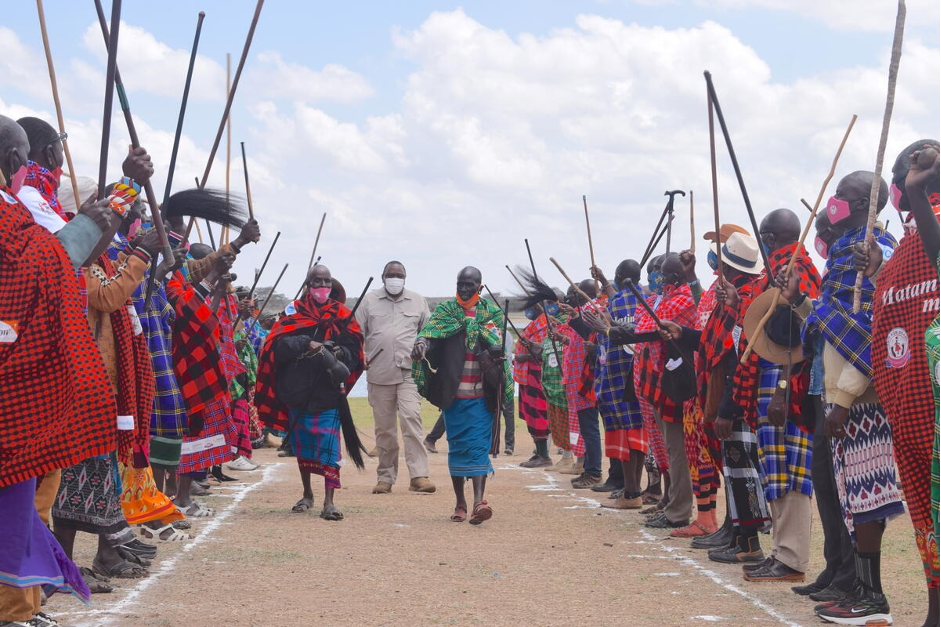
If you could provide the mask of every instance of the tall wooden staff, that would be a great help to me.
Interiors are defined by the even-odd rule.
[[[718,194],[714,117],[713,101],[711,97],[710,90],[707,83],[707,105],[711,171],[712,190],[714,210],[714,224],[716,240],[717,268],[717,273],[719,284],[722,285],[723,279],[720,226]]]
[[[578,287],[567,274],[558,262],[552,257],[550,257],[550,262],[553,263],[576,293],[586,300],[587,304],[590,304],[595,311],[601,312],[601,310],[591,297]]]
[[[689,248],[690,252],[695,253],[695,229],[694,206],[693,190],[690,190],[689,194],[690,200],[690,246]]]
[[[259,309],[259,313],[257,317],[258,321],[262,319],[264,311],[267,305],[275,291],[289,264],[286,263],[283,268],[262,305],[263,306]]]
[[[210,153],[205,170],[198,186],[202,189],[206,186],[212,167],[231,108],[234,98],[253,38],[256,27],[264,4],[264,0],[258,0],[256,8],[235,74],[223,113]]]
[[[820,189],[814,206],[811,210],[811,214],[806,223],[800,239],[786,269],[786,274],[790,275],[799,253],[802,248],[811,228],[815,221],[818,209],[828,185],[834,175],[836,167],[848,138],[858,117],[854,113],[848,126],[835,156],[832,162],[831,167]],[[774,294],[771,305],[759,322],[751,336],[741,358],[741,364],[745,363],[752,351],[755,343],[764,331],[764,328],[777,306],[781,291],[779,287],[773,287]],[[774,284],[774,277],[769,275],[769,280]]]
[[[254,216],[252,199],[249,178],[246,154],[245,151],[245,142],[241,142],[241,149],[246,191],[246,197],[249,215],[250,219],[255,220]]]
[[[226,160],[225,183],[226,202],[229,203],[230,189],[231,157],[231,112],[226,119]],[[231,91],[231,54],[226,52],[226,99]],[[221,246],[227,245],[229,241],[229,226],[223,226],[221,238]]]
[[[64,118],[59,96],[55,71],[47,30],[42,0],[36,0],[38,14],[41,32],[51,85],[53,98],[56,111],[59,130],[61,134],[65,134]],[[73,193],[77,210],[81,207],[82,202],[77,181],[77,175],[74,168],[67,139],[61,139],[72,185]]]
[[[906,13],[906,6],[904,0],[898,0],[898,8],[893,42],[889,70],[887,94],[881,133],[877,153],[876,164],[872,181],[868,216],[865,235],[864,246],[867,253],[871,244],[874,240],[873,231],[877,215],[879,190],[882,180],[881,176],[891,117],[894,106],[896,84],[901,55]],[[861,270],[857,275],[854,290],[853,312],[858,313],[861,307],[861,291],[864,274]]]
[[[118,41],[121,7],[121,0],[112,0],[111,31],[112,35],[108,43],[108,56],[106,74],[106,88],[104,102],[103,122],[100,155],[98,186],[98,199],[102,200],[105,196],[107,180],[107,163],[109,148],[112,110],[115,87],[116,57],[118,49]]]
[[[591,230],[587,205],[587,199],[585,195],[583,195],[583,203],[589,247],[591,264],[593,268],[596,267],[595,256],[594,256]],[[600,294],[601,292],[599,279],[595,278],[594,280],[596,288],[596,293]],[[593,276],[594,272],[592,272]]]
[[[327,213],[325,211],[322,216],[316,237],[307,271],[305,273],[304,281],[300,287],[294,299],[296,300],[300,295],[303,290],[304,284],[308,275],[315,264],[315,257]]]

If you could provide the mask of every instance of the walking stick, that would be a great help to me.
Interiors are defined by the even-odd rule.
[[[858,117],[854,114],[848,126],[835,156],[832,162],[831,167],[820,189],[815,205],[811,208],[803,198],[801,202],[810,209],[811,213],[806,223],[797,246],[786,268],[786,274],[790,275],[799,253],[802,248],[811,228],[815,221],[818,209],[828,185],[834,175],[836,167],[850,133]],[[781,289],[775,286],[771,305],[759,322],[748,341],[746,348],[742,354],[740,363],[744,364],[752,352],[755,343],[764,331],[764,327],[777,307]],[[774,284],[774,277],[769,275],[769,280]]]
[[[508,311],[507,309],[507,315],[506,317],[509,324],[518,337],[521,337],[521,334],[519,330],[511,320],[509,320]],[[498,299],[494,295],[488,286],[485,284],[483,286],[486,290],[491,299],[495,304],[498,303]]]
[[[252,299],[255,290],[264,271],[275,246],[280,236],[280,231],[278,231],[266,255],[260,270],[256,273],[254,281],[249,291],[248,298]],[[239,322],[243,319],[241,311],[238,316],[234,327],[237,327]]]
[[[714,222],[716,242],[717,266],[717,275],[721,285],[723,280],[722,257],[721,247],[722,248],[719,212],[716,153],[713,102],[710,94],[707,82],[707,101],[708,123],[710,154],[712,187]]]
[[[600,312],[600,309],[591,297],[590,297],[575,284],[554,258],[550,256],[550,262],[554,264],[572,288],[590,304],[595,310]]]
[[[695,253],[695,229],[694,206],[693,190],[689,190],[690,208],[690,246],[689,248],[690,252]]]
[[[490,454],[495,457],[499,454],[500,444],[501,420],[501,415],[505,416],[503,405],[503,398],[506,387],[506,354],[505,348],[506,344],[507,326],[509,319],[509,299],[505,299],[504,311],[504,320],[501,337],[501,347],[504,352],[504,359],[501,363],[501,382],[499,388],[497,400],[497,406],[494,416],[491,433],[491,445]]]
[[[289,264],[286,263],[283,268],[270,291],[267,296],[262,306],[259,311],[257,318],[262,319],[264,311],[276,289],[280,281],[288,267]]]
[[[255,220],[254,216],[252,199],[249,178],[246,154],[245,151],[245,142],[241,142],[241,149],[246,191],[246,197],[249,215],[250,219]],[[278,235],[280,235],[279,231]]]
[[[42,0],[36,0],[38,14],[41,32],[51,86],[54,104],[56,111],[59,130],[60,134],[66,134],[63,114],[58,91],[57,82],[54,66],[47,30]],[[77,175],[74,168],[67,138],[61,140],[69,172],[77,211],[82,205],[82,200],[79,195],[79,189],[77,181]]]
[[[709,97],[714,106],[714,112],[719,122],[742,195],[744,202],[756,239],[758,238],[759,229],[751,203],[748,195],[726,123],[712,81],[711,73],[707,71],[703,73],[706,80]],[[772,275],[767,255],[763,247],[759,246],[764,267],[768,276]]]
[[[531,266],[534,279],[538,279],[532,254],[528,239],[524,239],[524,241]],[[550,340],[553,350],[553,355],[556,359],[557,367],[562,368],[562,363],[554,337],[550,334]],[[547,303],[544,298],[541,302],[543,312],[547,319],[547,325],[549,321],[549,316],[547,312]]]
[[[882,175],[883,164],[891,118],[894,105],[896,85],[902,49],[902,44],[906,14],[905,0],[898,0],[898,8],[889,69],[887,94],[881,133],[877,152],[876,163],[871,186],[869,208],[864,241],[864,250],[868,254],[870,246],[874,240],[873,231],[876,219],[878,206],[878,197]],[[853,312],[858,313],[861,307],[861,291],[864,274],[862,270],[857,273],[854,289]]]
[[[327,213],[325,211],[321,219],[311,256],[307,272],[306,271],[304,281],[306,282],[307,275],[316,263],[314,260],[319,243],[319,242]],[[304,285],[303,282],[294,298],[295,301],[299,297],[302,290],[303,290]]]
[[[114,84],[116,68],[116,58],[118,47],[118,38],[120,22],[121,0],[112,0],[111,30],[113,35],[107,45],[108,55],[106,74],[106,88],[104,102],[102,136],[100,154],[98,185],[98,200],[104,199],[106,191],[107,177],[107,163],[109,148],[113,98],[115,88]]]
[[[587,203],[587,199],[585,195],[583,195],[583,202],[586,225],[592,268],[596,267],[595,257],[594,256],[592,238]],[[599,279],[595,278],[594,280],[596,288],[596,293],[600,294],[601,292]],[[593,276],[594,272],[592,272]]]
[[[668,210],[668,205],[664,209],[658,222],[654,229],[643,254],[642,259],[647,259],[656,245],[654,241],[657,237],[657,234],[661,231],[661,227],[665,218],[666,218]],[[645,262],[641,261],[641,266],[643,266]]]
[[[686,195],[685,191],[681,190],[673,190],[671,191],[666,191],[664,195],[669,196],[667,208],[668,215],[667,226],[667,241],[666,254],[670,253],[671,238],[672,232],[672,223],[674,216],[674,207],[675,195],[678,194],[685,197]]]
[[[183,96],[167,177],[167,184],[164,197],[165,204],[169,197],[182,128],[182,124],[189,92],[202,23],[205,16],[205,12],[199,12],[196,31],[185,83]],[[151,216],[164,248],[164,258],[169,264],[174,259],[173,250],[169,243],[161,214],[162,206],[157,204],[157,198],[150,180],[144,182],[144,190],[151,208]],[[141,146],[119,71],[115,62],[113,81],[118,92],[132,146],[136,148]],[[113,23],[110,31],[106,22],[101,0],[94,0],[103,37],[110,50],[111,42],[116,44],[117,32],[113,39],[110,34],[115,32]],[[148,303],[154,287],[156,272],[152,271],[146,288],[144,304]],[[189,228],[184,239],[188,238]]]
[[[662,227],[659,232],[659,235],[656,235],[656,239],[652,241],[650,248],[640,262],[640,266],[644,267],[649,259],[650,259],[664,236],[667,232],[669,225],[674,219],[674,215],[672,213],[669,218],[669,222]]]
[[[230,189],[231,161],[231,112],[226,118],[226,159],[225,186],[226,202],[229,203]],[[226,98],[231,90],[231,54],[226,52]],[[223,247],[229,243],[230,228],[225,224],[222,229],[222,233],[220,237],[220,245]]]

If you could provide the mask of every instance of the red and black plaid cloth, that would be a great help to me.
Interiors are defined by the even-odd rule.
[[[666,346],[663,339],[643,344],[639,352],[635,350],[635,367],[638,373],[636,392],[646,398],[657,410],[666,422],[683,422],[683,404],[678,405],[666,396],[662,389],[661,380],[666,363]],[[696,328],[697,307],[689,286],[684,283],[677,287],[665,286],[663,296],[655,306],[658,296],[654,295],[648,301],[659,320],[668,320],[689,328]],[[636,330],[638,334],[657,330],[657,324],[644,308],[638,307]]]
[[[168,282],[166,288],[167,296],[175,310],[172,349],[173,366],[187,410],[191,435],[197,435],[202,431],[203,421],[200,416],[208,403],[228,394],[228,383],[222,368],[220,356],[220,338],[219,321],[196,288],[188,283],[180,273],[176,272]]]
[[[925,331],[938,314],[939,292],[937,267],[928,259],[918,234],[907,234],[879,273],[873,298],[874,311],[871,352],[875,386],[892,428],[892,439],[902,485],[916,532],[916,539],[931,585],[938,586],[938,562],[937,535],[933,540],[930,497],[931,458],[934,442],[936,414],[925,345]]]
[[[275,358],[273,348],[274,343],[279,338],[305,328],[318,327],[322,332],[322,342],[338,338],[343,334],[350,334],[358,340],[359,351],[355,368],[351,368],[351,374],[344,384],[344,390],[347,395],[362,374],[365,361],[363,350],[364,337],[361,329],[355,319],[351,318],[351,311],[339,302],[329,299],[322,305],[318,305],[309,292],[301,300],[295,301],[296,313],[280,319],[275,325],[267,337],[259,362],[255,391],[255,403],[263,423],[272,428],[284,431],[290,426],[287,407],[277,398],[276,385]]]
[[[155,382],[150,355],[144,334],[134,335],[132,322],[127,308],[129,300],[109,315],[114,341],[118,380],[116,397],[118,415],[129,415],[135,418],[135,429],[131,431],[118,431],[117,457],[124,465],[145,468],[149,465],[149,428],[155,390]],[[115,276],[116,272],[107,254],[103,254],[96,263],[109,278]]]
[[[818,298],[820,292],[821,278],[804,247],[796,241],[771,253],[768,258],[772,271],[776,274],[785,269],[799,244],[800,248],[792,270],[799,278],[799,290],[810,299]],[[733,401],[744,410],[746,422],[754,428],[757,423],[758,384],[760,376],[759,356],[753,351],[746,362],[737,366],[734,377]],[[791,389],[789,414],[795,418],[801,416],[803,400],[808,389],[810,360],[806,359],[792,368],[790,380]],[[756,297],[770,285],[763,272],[756,281],[757,290],[752,298]],[[740,339],[738,354],[743,354],[747,346],[747,339],[743,333]],[[798,421],[803,429],[813,431],[813,425]],[[744,319],[744,313],[739,323]]]
[[[66,253],[54,235],[35,223],[27,209],[4,187],[0,187],[0,318],[4,331],[0,333],[0,488],[14,484],[113,450],[116,443],[116,409],[111,383],[84,314],[76,274]],[[15,330],[15,335],[6,330],[7,325]]]

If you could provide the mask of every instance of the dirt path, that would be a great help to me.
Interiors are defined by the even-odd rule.
[[[123,582],[112,595],[95,595],[93,606],[83,607],[75,600],[57,594],[46,610],[77,627],[136,625],[146,627],[309,625],[530,625],[816,625],[811,602],[797,598],[785,584],[748,584],[741,579],[740,568],[710,563],[702,552],[688,549],[688,541],[666,540],[643,529],[640,514],[599,509],[598,502],[606,496],[567,488],[570,476],[518,468],[524,456],[500,457],[488,494],[496,516],[479,528],[447,521],[453,504],[446,474],[446,454],[432,455],[432,478],[440,488],[436,495],[411,495],[401,477],[392,495],[370,495],[376,474],[373,460],[365,472],[345,469],[337,503],[347,518],[334,524],[318,519],[323,483],[315,481],[315,513],[295,514],[288,510],[300,495],[294,461],[277,458],[272,448],[255,453],[263,468],[238,475],[246,481],[212,489],[218,495],[204,499],[219,512],[212,521],[194,523],[196,539],[183,545],[162,545],[149,579]],[[84,536],[75,556],[80,564],[89,562],[94,544]],[[895,624],[911,624],[900,610]],[[907,521],[892,525],[905,533]]]

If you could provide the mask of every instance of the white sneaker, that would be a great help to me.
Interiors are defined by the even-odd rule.
[[[226,464],[226,467],[231,470],[240,471],[251,471],[257,469],[260,465],[240,455],[238,458]]]

